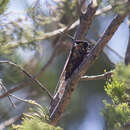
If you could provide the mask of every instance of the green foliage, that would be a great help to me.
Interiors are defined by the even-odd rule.
[[[123,126],[127,123],[130,122],[129,116],[130,114],[130,110],[128,106],[128,104],[124,103],[123,103],[116,105],[110,104],[105,101],[104,100],[105,108],[102,113],[103,113],[104,116],[107,121],[106,123],[107,127],[108,130],[113,130],[117,128],[117,129]]]
[[[115,80],[110,81],[112,82],[107,82],[107,87],[106,85],[105,90],[109,97],[110,96],[112,99],[113,103],[117,104],[121,102],[124,102],[126,100],[127,96],[127,94],[125,92],[124,82],[114,79]]]
[[[105,108],[102,112],[106,120],[107,128],[109,130],[114,130],[120,128],[121,128],[130,121],[130,107],[128,103],[130,100],[129,90],[130,88],[130,66],[126,66],[121,64],[119,65],[117,65],[115,70],[113,74],[111,79],[106,83],[105,90],[108,95],[112,100],[112,104],[110,104],[106,101],[104,101]]]
[[[10,0],[0,0],[0,15],[4,12],[9,1]]]
[[[42,122],[39,118],[35,117],[33,118],[29,119],[31,118],[24,118],[21,125],[13,125],[13,126],[12,130],[61,130],[63,129],[59,127],[55,127],[51,125],[50,125],[47,123]]]
[[[24,102],[28,103],[35,106],[35,109],[33,108],[30,109],[30,113],[26,114],[24,114],[24,117],[22,123],[19,125],[13,125],[11,129],[12,130],[61,130],[63,129],[59,127],[55,127],[49,124],[48,125],[49,119],[48,112],[46,108],[47,107],[43,107],[39,104],[32,100],[24,100]]]

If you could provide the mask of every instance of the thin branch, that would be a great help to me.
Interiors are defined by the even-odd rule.
[[[107,12],[112,10],[112,6],[110,5],[107,6],[97,10],[95,15],[97,16]]]
[[[36,78],[32,78],[34,77],[32,76],[20,66],[10,61],[0,61],[0,63],[6,63],[11,65],[17,68],[21,71],[28,77],[29,77],[30,80],[35,83],[46,92],[47,92],[48,96],[52,99],[51,93],[50,93],[48,89],[41,84]]]
[[[31,80],[24,80],[26,81],[22,81],[22,82],[15,85],[13,86],[15,87],[9,90],[5,93],[2,95],[0,95],[0,99],[6,97],[10,94],[19,90],[23,88],[29,83],[31,83],[29,81]]]
[[[7,92],[7,89],[6,88],[3,84],[0,78],[0,87],[5,91],[3,92]],[[11,103],[13,108],[17,108],[16,107],[13,101],[12,100],[8,94],[8,98]]]
[[[113,73],[113,71],[108,71],[110,72],[106,72],[103,74],[90,76],[83,76],[81,77],[81,81],[95,80],[105,79],[111,77],[111,76]]]

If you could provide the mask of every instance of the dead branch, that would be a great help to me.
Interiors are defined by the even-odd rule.
[[[2,82],[0,78],[0,87],[5,91],[3,92],[7,92],[7,90],[3,83]],[[11,103],[13,108],[17,108],[16,107],[14,103],[8,94],[8,98]]]
[[[6,63],[11,65],[17,68],[21,71],[28,77],[29,77],[30,80],[35,83],[46,92],[47,92],[48,96],[52,99],[51,93],[50,93],[48,89],[41,84],[40,81],[39,82],[36,78],[32,78],[34,77],[30,75],[32,74],[30,74],[26,71],[20,66],[10,61],[0,61],[0,63]]]
[[[78,77],[74,77],[73,79],[73,75],[66,81],[61,81],[61,84],[57,85],[62,89],[63,86],[63,90],[65,87],[64,93],[61,99],[60,97],[59,99],[58,92],[55,94],[53,99],[50,105],[50,116],[51,124],[56,125],[60,119],[62,114],[63,113],[66,106],[68,104],[71,97],[72,93],[76,86],[77,86],[78,82],[79,81],[81,76],[80,77],[78,73]],[[81,13],[80,18],[80,24],[78,28],[74,37],[75,40],[79,40],[84,38],[86,32],[88,31],[89,27],[91,24],[95,14],[98,7],[99,6],[94,6],[92,2],[88,5],[88,7],[85,13]],[[64,71],[67,65],[72,52],[72,48],[69,55],[65,65],[63,71],[61,75],[62,76],[62,74],[64,74]],[[63,80],[62,77],[60,77],[60,79],[61,80]],[[58,82],[60,83],[60,81]]]
[[[89,55],[85,57],[83,61],[80,65],[73,73],[71,77],[65,82],[66,88],[64,92],[64,94],[57,107],[55,110],[53,117],[52,119],[51,117],[51,124],[56,125],[60,119],[63,112],[69,102],[72,95],[72,93],[77,86],[77,85],[80,80],[80,79],[86,72],[94,62],[97,58],[100,53],[104,48],[107,44],[110,39],[111,39],[113,35],[116,31],[125,18],[127,16],[128,12],[122,15],[117,15],[112,21],[106,30],[103,34],[103,35],[98,41],[95,47],[90,51]],[[88,27],[84,27],[90,25],[90,23],[88,24],[84,24],[87,22],[80,22],[80,25],[77,31],[76,32],[75,39],[79,39],[84,37],[85,33],[85,30],[82,28],[88,29]],[[90,14],[94,12],[93,11],[89,11],[89,17],[92,15]],[[88,18],[83,17],[84,20]],[[80,31],[83,29],[84,31]],[[90,9],[93,10],[93,8]],[[89,5],[88,7],[90,7]],[[82,35],[83,33],[83,37]]]
[[[105,79],[110,78],[113,73],[113,71],[108,71],[110,72],[106,72],[103,74],[90,76],[83,76],[81,77],[81,81],[95,80]]]
[[[30,81],[29,83],[30,80],[26,80],[24,81],[23,81],[15,85],[14,86],[13,88],[4,93],[5,94],[0,95],[0,99],[6,97],[10,94],[19,90],[25,87],[27,86],[25,85],[29,85]]]

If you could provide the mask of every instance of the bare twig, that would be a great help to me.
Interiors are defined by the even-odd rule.
[[[81,81],[93,80],[97,80],[104,79],[111,77],[111,76],[113,73],[113,71],[108,71],[110,72],[106,72],[103,74],[91,76],[83,76],[81,77]]]
[[[77,29],[77,33],[75,34],[74,39],[79,40],[83,40],[85,36],[86,32],[87,33],[90,26],[92,22],[92,18],[93,19],[95,14],[98,7],[98,5],[95,6],[93,2],[91,2],[88,6],[87,10],[85,11],[87,12],[81,12],[80,17],[80,24]]]
[[[0,87],[5,91],[3,92],[7,92],[7,90],[5,86],[3,84],[0,78]],[[11,99],[9,95],[8,94],[8,98],[14,108],[16,108],[15,104],[14,103]]]
[[[15,85],[14,86],[13,88],[9,90],[5,93],[2,95],[0,95],[0,99],[6,97],[10,94],[19,90],[25,87],[26,85],[26,83],[27,85],[30,80],[24,80],[26,81],[22,81],[22,82]]]
[[[48,89],[41,84],[36,78],[32,78],[34,77],[32,76],[20,66],[10,61],[0,61],[0,63],[6,63],[16,67],[17,68],[23,72],[26,76],[30,78],[31,81],[35,83],[39,86],[41,87],[39,88],[42,88],[46,93],[47,91],[48,96],[52,99],[51,93],[50,93]]]

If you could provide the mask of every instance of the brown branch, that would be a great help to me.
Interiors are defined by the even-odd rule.
[[[24,80],[26,81],[22,81],[21,83],[16,84],[13,88],[9,90],[5,93],[2,95],[0,95],[0,99],[6,97],[10,94],[19,90],[25,87],[25,85],[29,84],[30,82],[29,81],[31,80]]]
[[[32,78],[34,77],[32,76],[20,66],[10,61],[0,61],[0,63],[6,63],[11,65],[17,68],[21,71],[28,77],[29,77],[30,80],[35,83],[46,92],[47,92],[48,96],[52,99],[51,93],[50,93],[48,89],[41,84],[36,78]]]
[[[7,90],[3,83],[2,82],[0,78],[0,87],[5,91],[3,92],[7,92]],[[15,107],[16,109],[16,107],[13,101],[12,100],[8,94],[8,98],[11,103],[14,109]]]
[[[83,76],[81,77],[81,81],[94,80],[98,80],[103,79],[110,78],[113,73],[113,71],[108,71],[110,72],[106,72],[103,74],[91,76]]]
[[[73,74],[72,76],[72,80],[70,77],[67,81],[65,80],[60,82],[62,83],[57,86],[64,89],[64,93],[62,97],[62,98],[57,97],[58,94],[57,93],[54,95],[54,99],[52,101],[50,105],[50,116],[51,124],[56,125],[60,119],[63,112],[67,104],[68,104],[71,97],[73,91],[77,85],[79,80],[80,80],[80,77],[76,78],[73,78]],[[99,6],[94,6],[92,2],[88,5],[88,7],[85,13],[81,13],[80,18],[80,24],[76,32],[74,39],[75,39],[74,41],[79,39],[79,40],[84,38],[86,32],[88,32],[89,27],[91,24],[95,14],[98,7]],[[65,65],[63,71],[61,75],[63,74],[66,68],[67,63],[69,60],[71,53],[72,50],[71,50]],[[60,80],[64,80],[62,79],[60,78]]]
[[[110,39],[111,39],[113,35],[116,31],[127,15],[127,13],[123,15],[117,15],[112,21],[105,32],[104,32],[103,36],[99,39],[96,45],[91,51],[88,56],[85,57],[83,61],[77,69],[75,70],[70,79],[69,79],[65,82],[66,88],[63,96],[61,100],[58,105],[58,107],[55,111],[53,118],[51,120],[51,124],[56,125],[60,119],[63,112],[69,102],[72,95],[72,93],[77,86],[78,82],[79,82],[81,77],[86,73],[92,64],[93,64],[97,57],[107,44]],[[81,33],[80,35],[79,32],[76,32],[76,38],[81,38],[83,37]],[[84,29],[83,28],[83,25],[82,26],[81,24],[82,28],[78,27],[78,31],[82,32],[84,36],[85,32],[84,31],[80,31],[79,29]],[[85,24],[84,26],[88,26],[88,24]],[[83,24],[85,23],[81,23]],[[87,28],[89,27],[85,27]]]
[[[75,34],[75,38],[76,40],[80,40],[84,39],[85,35],[88,31],[89,28],[91,24],[95,14],[98,7],[98,6],[93,5],[93,2],[91,2],[88,6],[88,7],[86,11],[87,12],[81,12],[80,17],[80,24],[77,29],[77,33]]]

